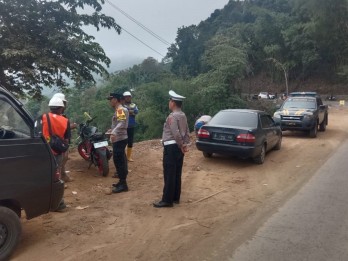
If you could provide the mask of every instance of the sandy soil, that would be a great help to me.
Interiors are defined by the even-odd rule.
[[[74,179],[65,190],[65,200],[70,205],[66,213],[50,213],[29,221],[22,219],[23,233],[20,244],[11,260],[19,261],[50,260],[54,261],[85,260],[215,260],[226,248],[230,250],[235,248],[269,215],[276,210],[279,205],[297,191],[329,157],[332,153],[348,135],[347,128],[348,124],[347,109],[335,106],[330,109],[329,124],[326,132],[319,132],[317,139],[311,139],[301,133],[284,132],[283,144],[281,151],[273,151],[266,155],[266,162],[262,165],[255,165],[252,161],[220,156],[207,159],[193,146],[185,158],[184,168],[182,202],[171,209],[154,209],[151,202],[160,199],[163,184],[162,173],[162,148],[158,140],[144,142],[135,144],[134,162],[129,164],[130,173],[128,182],[130,191],[126,193],[108,195],[105,193],[115,181],[111,176],[104,178],[96,176],[97,171],[95,166],[88,170],[88,164],[76,152],[72,152],[67,168]],[[111,174],[115,171],[111,161]]]

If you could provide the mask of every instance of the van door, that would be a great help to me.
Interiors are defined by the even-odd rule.
[[[0,190],[0,200],[7,199],[15,200],[19,202],[22,208],[26,210],[26,214],[28,219],[49,211],[51,196],[53,167],[55,163],[47,145],[40,136],[34,136],[34,124],[32,119],[26,114],[21,106],[12,98],[0,93]]]

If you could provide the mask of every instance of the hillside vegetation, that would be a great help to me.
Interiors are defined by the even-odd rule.
[[[315,79],[319,79],[327,84],[346,83],[348,79],[348,0],[255,0],[231,1],[222,9],[217,10],[207,19],[199,24],[179,28],[175,42],[171,45],[165,58],[161,63],[150,57],[131,68],[113,73],[97,87],[93,82],[80,80],[71,88],[67,90],[69,103],[67,114],[75,121],[82,121],[83,112],[87,111],[97,116],[96,122],[101,131],[109,128],[112,111],[106,99],[109,92],[114,91],[122,92],[126,90],[133,90],[133,101],[138,105],[140,112],[137,118],[138,124],[135,139],[140,140],[160,137],[163,124],[168,113],[168,91],[172,89],[186,97],[184,108],[191,127],[198,114],[213,114],[223,108],[245,108],[250,106],[241,94],[250,92],[245,83],[261,74],[279,86],[278,93],[285,92],[285,77],[290,83]],[[47,109],[47,99],[40,104],[33,101],[28,104],[35,116]]]

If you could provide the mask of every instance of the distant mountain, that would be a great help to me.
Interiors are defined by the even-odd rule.
[[[109,68],[107,68],[108,72],[111,73],[121,70],[126,69],[133,66],[133,65],[140,64],[143,60],[147,58],[148,57],[137,57],[123,56],[120,56],[116,57],[108,57],[111,59],[111,63]]]

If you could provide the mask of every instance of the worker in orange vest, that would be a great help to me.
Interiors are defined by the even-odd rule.
[[[66,171],[65,166],[69,158],[69,150],[68,150],[62,154],[61,177],[61,179],[65,182],[70,182],[74,180],[69,176],[68,171]],[[64,108],[63,111],[61,115],[69,119],[64,113],[67,107],[68,102],[64,94],[62,93],[55,93],[52,97],[52,98],[56,97],[61,98],[64,104]],[[72,130],[77,128],[77,123],[70,122],[70,129]]]
[[[47,118],[48,115],[50,122],[52,135],[55,135],[68,142],[71,136],[70,126],[70,122],[66,117],[62,116],[64,109],[64,105],[63,100],[57,97],[53,97],[49,102],[50,113],[43,114],[41,121],[42,128],[42,132],[45,139],[49,142],[50,138],[50,133]],[[52,150],[58,166],[58,170],[61,175],[63,153]],[[66,208],[66,206],[63,199],[62,200],[56,211],[61,211]]]

